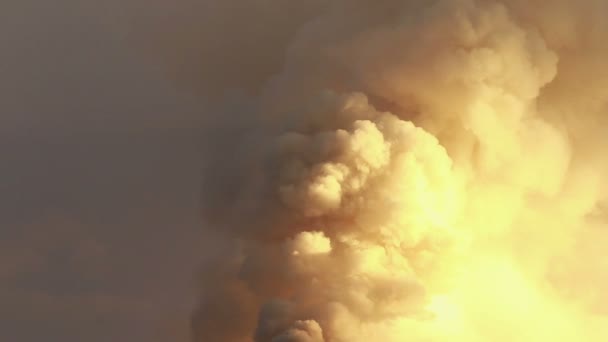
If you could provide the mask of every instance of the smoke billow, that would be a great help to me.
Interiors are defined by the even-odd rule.
[[[208,133],[209,149],[203,199],[205,216],[224,246],[204,270],[201,302],[193,318],[194,340],[223,342],[528,341],[608,341],[608,264],[604,249],[608,241],[607,183],[608,159],[604,150],[608,145],[608,2],[601,0],[448,0],[222,1],[208,1],[198,33],[196,61],[178,59],[181,70],[195,70],[192,77],[215,107],[214,124]]]

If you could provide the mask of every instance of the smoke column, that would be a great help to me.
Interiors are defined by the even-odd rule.
[[[208,98],[213,124],[205,136],[209,146],[203,193],[203,213],[217,240],[218,252],[204,269],[200,302],[192,320],[194,342],[361,342],[526,341],[593,342],[608,341],[608,213],[606,209],[608,188],[608,2],[601,0],[336,0],[332,1],[218,0],[201,4],[202,19],[196,29],[184,28],[182,41],[172,43],[166,60]]]

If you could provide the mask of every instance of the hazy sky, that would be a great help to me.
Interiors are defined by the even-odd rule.
[[[121,26],[114,24],[122,9],[89,1],[63,0],[48,2],[36,0],[0,1],[0,304],[0,341],[90,341],[183,341],[187,339],[188,319],[193,301],[196,268],[205,242],[199,237],[199,184],[201,161],[200,126],[204,113],[191,97],[176,90],[153,62],[131,44]]]

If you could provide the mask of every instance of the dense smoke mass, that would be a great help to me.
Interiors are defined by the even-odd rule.
[[[203,214],[223,247],[204,268],[200,303],[192,319],[194,342],[365,342],[608,341],[608,261],[604,249],[608,242],[608,154],[608,2],[601,0],[335,0],[331,1],[217,0],[204,3],[202,24],[174,29],[188,39],[172,44],[167,59],[179,75],[190,79],[213,107],[213,125],[207,134],[208,149],[203,192]]]

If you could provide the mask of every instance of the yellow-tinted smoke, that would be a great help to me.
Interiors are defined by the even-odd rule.
[[[205,272],[202,299],[193,321],[196,342],[367,342],[520,341],[593,342],[608,341],[608,256],[608,213],[605,209],[608,191],[608,63],[608,1],[477,0],[338,0],[322,4],[314,1],[294,25],[288,23],[290,5],[280,1],[255,1],[248,6],[270,6],[291,31],[270,49],[261,37],[260,51],[230,50],[241,68],[263,64],[264,51],[273,52],[274,67],[238,74],[230,67],[215,93],[239,87],[255,99],[218,117],[225,134],[212,139],[215,153],[209,155],[204,201],[206,216],[227,245]],[[239,22],[224,22],[225,41],[236,35],[240,41],[260,35],[238,30]],[[213,88],[217,69],[205,88]]]

